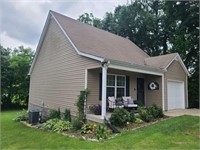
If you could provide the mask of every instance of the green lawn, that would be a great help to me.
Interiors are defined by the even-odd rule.
[[[200,134],[199,129],[200,125],[199,121],[200,117],[184,116],[169,119],[155,124],[150,126],[139,129],[134,131],[124,132],[119,135],[113,139],[105,141],[101,143],[86,141],[65,136],[37,129],[33,129],[25,126],[21,123],[12,121],[16,114],[16,111],[6,111],[0,113],[1,133],[1,144],[0,149],[200,149],[200,144],[199,142],[200,138]]]

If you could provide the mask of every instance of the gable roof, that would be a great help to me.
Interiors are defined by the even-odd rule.
[[[173,54],[168,54],[159,56],[151,57],[145,59],[145,63],[146,65],[156,67],[161,69],[165,69],[166,66],[170,63],[173,58],[177,56],[177,53],[171,53]]]
[[[136,67],[140,66],[144,69],[150,69],[156,70],[160,72],[163,72],[172,60],[177,54],[177,53],[166,55],[159,56],[155,57],[151,57],[147,54],[130,40],[116,35],[111,33],[83,23],[53,11],[49,11],[49,13],[37,47],[36,53],[33,62],[29,71],[29,76],[33,69],[36,60],[40,50],[45,35],[48,28],[49,23],[51,19],[55,20],[59,27],[63,32],[78,54],[101,62],[106,61],[126,63],[132,67]],[[188,75],[187,69],[185,68]],[[180,57],[181,63],[182,61]],[[185,67],[183,63],[183,67]]]
[[[127,39],[116,35],[109,32],[105,31],[84,23],[78,21],[57,13],[52,11],[52,13],[56,20],[57,20],[79,51],[96,56],[110,60],[116,60],[129,63],[134,64],[144,65],[144,59],[150,56],[147,55],[147,54],[136,45],[134,43]]]
[[[183,69],[189,77],[189,75],[190,75],[181,58],[179,54],[177,53],[173,53],[164,55],[159,56],[151,57],[145,59],[145,63],[146,65],[162,69],[163,70],[167,70],[167,68],[171,65],[174,60],[178,60],[180,63]]]

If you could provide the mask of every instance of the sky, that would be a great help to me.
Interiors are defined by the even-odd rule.
[[[35,50],[39,41],[40,36],[46,20],[49,10],[52,10],[72,18],[76,19],[84,13],[93,13],[94,16],[98,18],[103,18],[106,12],[114,12],[115,7],[119,5],[127,4],[129,0],[0,0],[0,44],[4,47],[14,48],[22,45],[25,47],[29,47]]]

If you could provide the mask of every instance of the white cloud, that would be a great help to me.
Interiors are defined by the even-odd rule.
[[[26,43],[22,41],[20,41],[17,39],[12,38],[8,36],[5,32],[4,32],[0,34],[0,43],[6,48],[12,48],[12,49],[23,45],[25,47],[29,47],[33,49],[34,50],[36,50],[36,46],[37,44],[34,45]]]
[[[35,46],[39,41],[40,36],[49,10],[52,10],[70,17],[76,19],[82,14],[87,12],[88,13],[93,13],[94,16],[98,18],[103,18],[106,12],[113,12],[116,6],[128,3],[126,0],[83,0],[79,1],[71,0],[26,0],[0,0],[0,28],[1,44],[5,47],[16,47],[20,45],[29,46],[33,49],[37,48]]]

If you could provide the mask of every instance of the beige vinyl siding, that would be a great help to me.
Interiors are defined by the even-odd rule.
[[[40,52],[38,56],[31,75],[30,82],[29,101],[30,105],[37,105],[42,106],[42,103],[44,103],[44,107],[57,109],[59,106],[62,112],[66,108],[71,109],[72,115],[76,115],[76,108],[75,103],[79,94],[80,90],[84,90],[85,73],[85,69],[92,66],[100,66],[100,63],[95,61],[78,55],[64,35],[64,34],[53,19],[51,19],[50,23],[43,42],[41,48]]]
[[[101,101],[99,99],[99,78],[100,70],[102,69],[98,68],[100,69],[96,69],[88,70],[88,88],[90,91],[90,93],[87,98],[87,105],[88,107],[94,105],[101,104]]]
[[[179,62],[179,61],[174,60],[170,66],[168,68],[166,73],[165,74],[165,92],[164,90],[165,98],[165,110],[168,110],[168,103],[167,90],[167,86],[168,80],[171,80],[184,81],[185,99],[186,108],[188,105],[187,92],[188,94],[187,87],[188,85],[185,84],[187,83],[186,80],[187,74],[186,74],[181,65]]]
[[[161,107],[162,107],[162,77],[160,76],[149,75],[145,75],[145,86],[146,92],[145,92],[146,98],[145,105],[147,106],[151,106],[149,105],[155,104]],[[157,82],[159,86],[159,89],[157,90],[149,90],[148,88],[148,84],[153,81],[153,82]]]

